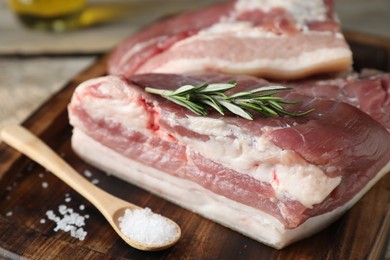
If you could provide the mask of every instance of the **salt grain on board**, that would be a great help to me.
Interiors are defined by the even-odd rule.
[[[54,229],[56,232],[60,230],[67,232],[69,232],[71,236],[79,239],[80,240],[84,240],[87,234],[87,233],[83,228],[85,225],[85,221],[86,217],[81,215],[78,213],[74,212],[74,210],[64,205],[60,205],[58,209],[60,216],[57,216],[51,209],[46,212],[48,219],[53,221],[56,223],[56,227]]]
[[[88,170],[85,170],[84,173],[85,176],[89,178],[92,177],[92,173]]]
[[[124,235],[137,242],[152,246],[157,245],[163,245],[168,243],[176,239],[179,235],[177,231],[176,226],[164,217],[158,214],[153,213],[148,207],[144,209],[132,210],[126,209],[124,216],[123,216],[118,219],[120,228]]]

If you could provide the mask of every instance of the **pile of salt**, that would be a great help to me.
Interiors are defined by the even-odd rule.
[[[144,209],[132,210],[126,209],[124,216],[119,218],[119,226],[123,234],[129,238],[140,243],[152,246],[163,245],[168,243],[176,239],[179,235],[175,225],[164,217],[158,214],[152,212],[148,207]]]
[[[87,215],[83,216],[75,212],[70,208],[64,205],[60,205],[58,209],[61,216],[57,216],[51,209],[46,212],[48,219],[53,221],[57,224],[54,230],[56,232],[60,230],[67,232],[69,232],[71,236],[79,239],[80,240],[84,240],[87,234],[87,233],[83,228],[85,225],[85,221],[89,216]],[[41,220],[42,224],[46,222]]]

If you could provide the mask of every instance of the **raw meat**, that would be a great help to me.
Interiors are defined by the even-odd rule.
[[[289,107],[290,111],[301,111],[315,107],[315,111],[303,117],[293,118],[256,118],[252,121],[228,115],[224,117],[212,112],[208,117],[198,116],[164,99],[144,92],[143,87],[148,86],[159,88],[173,89],[185,84],[237,81],[236,92],[270,84],[266,81],[247,76],[233,76],[214,74],[186,76],[165,74],[134,75],[130,81],[123,77],[109,76],[84,82],[76,89],[69,107],[70,121],[74,128],[72,143],[73,149],[88,162],[125,180],[140,186],[204,216],[275,248],[281,248],[297,240],[310,235],[332,222],[355,203],[377,181],[390,170],[390,133],[373,119],[358,109],[345,103],[315,98],[289,91],[279,94],[286,99],[301,100],[300,104]]]
[[[296,91],[306,95],[345,102],[357,107],[369,115],[380,123],[390,131],[390,73],[376,73],[372,75],[357,74],[355,73],[344,77],[321,79],[309,79],[296,82],[283,82],[282,84],[295,88]]]
[[[350,69],[352,60],[351,52],[342,35],[334,13],[332,1],[324,0],[301,1],[297,0],[280,1],[258,0],[237,0],[222,4],[215,5],[199,10],[182,14],[178,16],[160,21],[123,41],[114,51],[109,62],[109,70],[111,74],[130,76],[134,74],[155,72],[162,73],[184,73],[196,71],[209,71],[226,72],[236,74],[247,74],[280,79],[295,79],[319,73],[346,71]]]

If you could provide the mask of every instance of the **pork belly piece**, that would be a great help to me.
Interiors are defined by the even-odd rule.
[[[252,89],[269,83],[263,80],[245,76],[234,77],[220,74],[187,76],[164,74],[134,75],[130,81],[123,77],[109,76],[90,80],[82,84],[76,89],[69,107],[70,122],[73,126],[72,147],[79,156],[88,162],[124,180],[137,185],[186,208],[261,242],[276,248],[282,248],[297,240],[310,235],[325,227],[346,211],[385,174],[390,170],[390,133],[373,119],[358,109],[345,103],[308,97],[291,91],[279,93],[283,98],[303,101],[297,105],[289,107],[290,111],[304,111],[310,108],[315,108],[314,112],[302,117],[264,118],[257,117],[252,121],[231,115],[222,116],[212,112],[207,117],[199,116],[160,97],[146,93],[143,88],[147,86],[158,88],[173,89],[182,85],[218,82],[235,79],[239,86],[230,92]]]
[[[373,75],[367,75],[354,73],[343,77],[334,78],[310,79],[293,82],[285,82],[281,84],[295,88],[294,89],[300,93],[307,95],[326,99],[342,101],[357,107],[369,115],[380,123],[390,131],[390,73],[376,73]]]
[[[235,74],[247,74],[280,79],[294,79],[325,72],[337,72],[349,70],[351,66],[352,58],[351,52],[342,35],[335,15],[332,1],[324,0],[301,1],[297,0],[278,1],[260,0],[238,0],[215,5],[199,10],[189,12],[157,22],[124,40],[113,52],[109,62],[109,70],[111,74],[130,76],[134,74],[155,72],[160,73],[186,73],[196,71],[210,71],[225,72]]]

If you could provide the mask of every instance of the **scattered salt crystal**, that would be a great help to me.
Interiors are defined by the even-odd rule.
[[[92,173],[88,170],[85,170],[84,173],[85,176],[89,178],[92,177]]]
[[[42,224],[46,223],[46,220],[45,219],[41,219],[40,222]]]
[[[70,202],[71,200],[71,198],[70,197],[66,197],[65,200],[65,202]]]
[[[81,227],[85,226],[85,222],[86,216],[83,216],[73,211],[73,209],[69,208],[65,205],[60,205],[58,209],[61,216],[57,216],[52,210],[46,211],[46,215],[48,219],[53,221],[56,223],[56,227],[54,229],[56,232],[60,230],[67,232],[69,232],[71,236],[79,239],[80,240],[84,240],[87,234],[87,232]]]
[[[168,243],[172,241],[178,237],[178,233],[175,225],[164,217],[158,214],[152,212],[150,208],[141,209],[133,210],[126,209],[124,216],[118,218],[120,228],[124,235],[140,243],[148,245],[163,245]]]
[[[14,212],[10,211],[6,213],[6,216],[9,217],[13,215],[13,213]]]
[[[60,205],[58,209],[61,214],[64,215],[65,215],[67,211],[67,207],[64,205]]]
[[[85,208],[85,207],[82,203],[79,207],[80,210],[84,210]]]
[[[66,192],[65,197],[69,197],[70,195],[71,194],[67,193]]]
[[[44,176],[44,174],[43,173],[39,173],[38,177],[39,175],[39,178],[43,178]]]
[[[99,180],[98,179],[94,179],[90,182],[95,185],[99,183]]]
[[[48,189],[48,183],[46,182],[42,182],[42,187],[46,189],[47,187]]]

